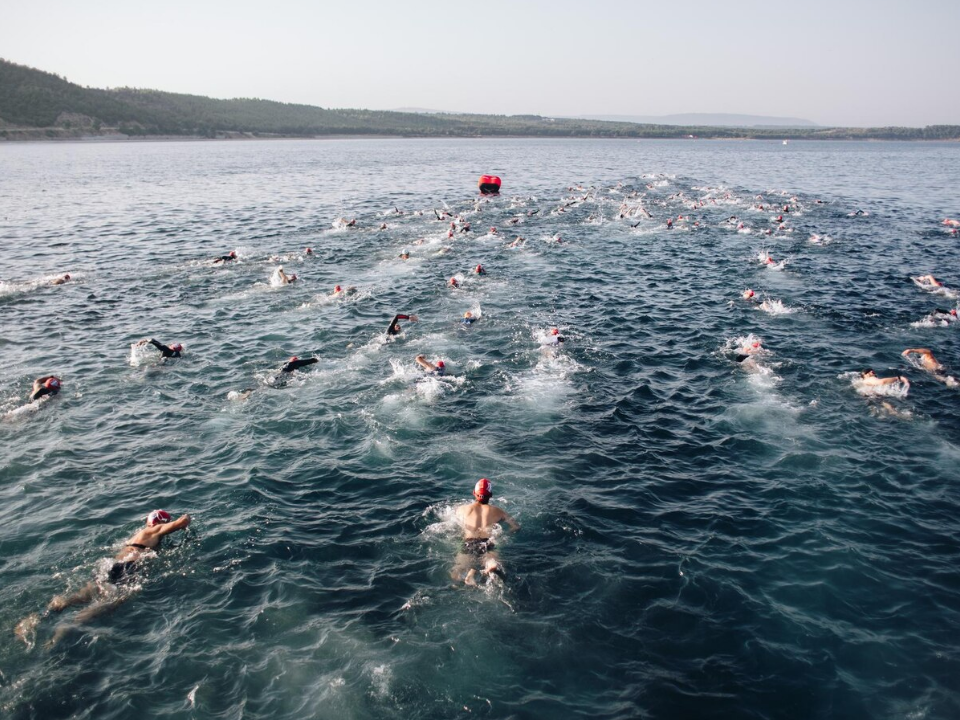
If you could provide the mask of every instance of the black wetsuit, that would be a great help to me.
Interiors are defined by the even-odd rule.
[[[131,580],[140,558],[137,558],[132,560],[118,561],[113,564],[108,572],[108,581],[112,584],[117,585],[122,584]],[[158,553],[162,547],[160,542],[154,549],[139,543],[130,543],[125,547],[132,547],[141,550],[152,550]]]
[[[149,343],[161,351],[164,358],[177,358],[181,357],[181,353],[179,350],[175,350],[153,339],[149,339]]]
[[[31,402],[39,399],[45,396],[53,396],[59,393],[60,389],[60,385],[59,384],[54,387],[50,388],[42,386],[37,390],[31,393],[29,399]]]
[[[231,261],[236,259],[236,255],[224,255],[217,258],[212,262],[216,263],[225,262]]]
[[[309,365],[319,362],[318,358],[308,358],[306,359],[299,359],[290,361],[281,368],[280,372],[289,373]]]
[[[410,316],[403,314],[397,314],[390,323],[386,331],[387,335],[392,335],[399,334],[401,331],[398,324],[398,320],[408,320]]]

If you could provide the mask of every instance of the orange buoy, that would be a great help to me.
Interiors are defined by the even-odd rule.
[[[483,175],[479,178],[478,185],[481,194],[498,194],[501,186],[501,180],[499,176]]]

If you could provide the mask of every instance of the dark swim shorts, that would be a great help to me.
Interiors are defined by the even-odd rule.
[[[495,549],[495,546],[492,540],[484,538],[472,538],[464,540],[462,547],[462,553],[472,555],[479,557]]]
[[[136,561],[130,560],[131,561],[119,562],[114,563],[108,574],[108,581],[113,584],[121,584],[130,580],[136,565]]]

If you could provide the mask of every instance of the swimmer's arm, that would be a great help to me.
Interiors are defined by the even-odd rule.
[[[425,369],[429,371],[435,371],[437,367],[428,361],[426,361],[423,355],[419,355],[415,357],[415,362]]]
[[[520,528],[520,526],[514,518],[504,511],[501,510],[502,516],[498,522],[506,522],[512,532],[517,532]]]
[[[159,526],[156,533],[159,537],[179,530],[184,529],[190,525],[192,520],[189,514],[185,514],[175,521]]]
[[[165,355],[168,353],[173,354],[173,351],[167,346],[151,338],[148,342],[159,350]]]

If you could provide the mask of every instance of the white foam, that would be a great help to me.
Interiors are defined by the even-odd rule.
[[[792,314],[797,311],[792,308],[784,305],[781,300],[773,299],[766,299],[758,305],[757,309],[768,313],[772,315],[781,315]]]

